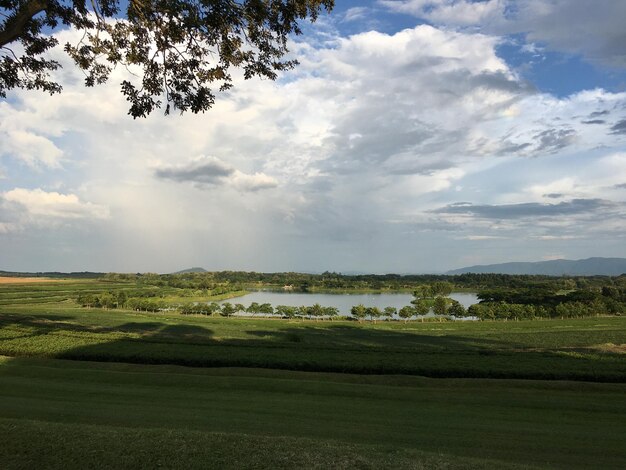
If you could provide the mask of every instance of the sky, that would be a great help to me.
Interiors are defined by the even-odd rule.
[[[235,88],[219,96],[212,110],[200,115],[155,112],[148,119],[132,120],[119,86],[127,71],[117,68],[106,85],[85,89],[82,77],[60,50],[53,53],[65,67],[58,74],[64,93],[52,96],[34,91],[12,91],[0,104],[0,270],[25,271],[171,272],[197,265],[209,270],[400,273],[436,273],[469,265],[598,256],[626,258],[626,58],[626,2],[611,0],[560,0],[402,0],[338,1],[334,11],[303,27],[304,34],[291,40],[290,52],[301,64],[275,81],[235,77]],[[78,31],[57,31],[60,43],[80,41]]]

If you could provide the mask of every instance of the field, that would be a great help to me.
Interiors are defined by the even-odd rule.
[[[626,317],[510,322],[376,323],[197,317],[166,313],[153,314],[116,310],[78,308],[70,292],[125,287],[121,284],[80,281],[26,286],[0,285],[0,425],[3,437],[0,456],[3,468],[145,467],[320,468],[623,468],[626,461],[626,355]]]

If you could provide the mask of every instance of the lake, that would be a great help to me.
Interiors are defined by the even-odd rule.
[[[360,304],[370,307],[377,307],[382,310],[386,307],[394,307],[399,309],[410,304],[413,297],[410,293],[373,293],[367,294],[325,293],[282,292],[274,291],[254,291],[244,296],[224,301],[234,303],[240,303],[248,307],[253,301],[260,304],[268,303],[275,307],[279,305],[298,306],[311,306],[317,303],[325,307],[337,307],[340,315],[350,315],[350,311],[353,306]],[[450,298],[457,300],[466,308],[479,302],[475,293],[460,293],[451,293]],[[432,316],[431,313],[425,316]]]

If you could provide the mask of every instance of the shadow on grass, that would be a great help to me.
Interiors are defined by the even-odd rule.
[[[17,317],[0,317],[0,327],[5,341],[0,341],[0,354],[19,356],[34,355],[66,359],[151,364],[172,364],[201,367],[246,367],[367,374],[402,374],[444,377],[557,379],[626,382],[626,363],[620,355],[569,355],[557,350],[540,351],[525,349],[524,345],[489,337],[414,330],[410,332],[342,324],[308,325],[249,330],[241,323],[245,338],[221,338],[208,327],[183,323],[171,324],[156,321],[123,323],[118,325],[102,327],[71,323],[72,318],[35,316]]]

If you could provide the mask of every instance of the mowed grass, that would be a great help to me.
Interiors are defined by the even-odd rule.
[[[173,313],[152,314],[113,310],[83,309],[67,302],[47,305],[12,305],[0,307],[0,354],[11,356],[35,356],[66,359],[161,364],[173,364],[204,367],[255,367],[296,370],[380,374],[403,374],[443,377],[557,379],[615,382],[626,382],[626,317],[508,322],[445,322],[441,323],[399,322],[370,323],[237,318],[188,317]]]
[[[153,314],[124,311],[79,308],[73,300],[77,291],[104,291],[127,286],[87,280],[26,286],[0,286],[0,371],[0,468],[446,468],[626,468],[626,345],[626,317],[514,322],[370,323],[183,316],[173,312]]]
[[[249,369],[206,369],[24,358],[0,359],[0,428],[3,435],[0,456],[3,468],[83,468],[103,466],[119,468],[205,468],[210,467],[257,468],[622,468],[626,461],[625,384],[467,379],[434,379],[400,376],[372,376]]]

